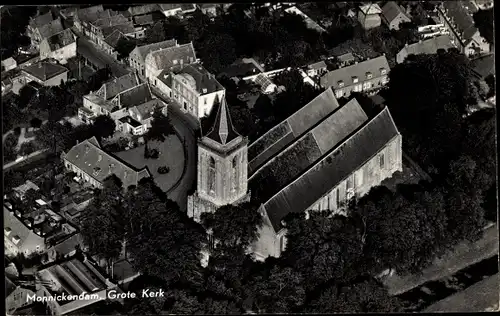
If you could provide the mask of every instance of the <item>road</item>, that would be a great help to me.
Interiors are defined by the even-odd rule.
[[[386,277],[383,281],[388,288],[390,295],[397,295],[406,292],[427,282],[437,280],[452,275],[461,270],[476,263],[493,256],[499,252],[499,243],[497,225],[495,224],[485,229],[483,237],[478,241],[472,244],[467,242],[463,242],[455,247],[454,250],[445,255],[441,258],[435,260],[433,264],[422,272],[422,274],[409,275],[401,277],[396,274]]]
[[[196,182],[197,176],[196,172],[197,166],[197,132],[198,124],[196,120],[183,112],[168,98],[152,87],[152,92],[160,99],[169,105],[168,108],[168,115],[179,134],[185,141],[185,146],[186,160],[185,164],[186,168],[185,172],[177,187],[168,193],[169,199],[178,202],[181,211],[187,212],[187,200],[188,192],[192,189]]]
[[[109,65],[112,73],[115,77],[119,77],[125,75],[130,72],[125,65],[121,64],[117,61],[111,56],[104,52],[98,49],[96,46],[74,27],[71,29],[77,36],[77,53],[90,61],[94,65],[100,68],[104,68]]]

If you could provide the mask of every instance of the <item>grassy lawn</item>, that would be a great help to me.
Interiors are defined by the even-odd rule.
[[[158,159],[144,159],[144,145],[125,151],[115,153],[115,155],[136,168],[140,169],[147,166],[157,185],[164,191],[168,191],[172,186],[176,184],[182,176],[185,162],[183,145],[179,138],[175,135],[169,135],[164,142],[153,141],[148,143],[149,148],[156,148],[159,150],[160,154]],[[161,166],[166,166],[170,168],[169,172],[165,174],[159,174],[157,169]]]

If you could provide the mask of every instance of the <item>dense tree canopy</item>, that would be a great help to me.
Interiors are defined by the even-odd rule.
[[[114,134],[116,126],[115,122],[110,116],[104,115],[100,115],[95,118],[95,119],[92,125],[93,129],[99,141],[100,139],[110,137]]]
[[[166,136],[175,134],[175,130],[173,126],[170,121],[170,118],[164,114],[160,108],[156,108],[154,111],[151,126],[148,130],[146,136],[147,140],[153,140],[164,141]]]
[[[29,22],[30,17],[34,16],[38,10],[33,6],[26,7],[14,6],[8,6],[8,8],[2,10],[1,20],[2,24],[0,40],[1,61],[13,56],[17,56],[18,48],[21,44],[29,44],[30,40],[24,35]]]
[[[493,45],[494,43],[494,17],[493,8],[486,10],[478,10],[473,16],[474,21],[474,25],[479,29],[480,34],[483,38],[487,40],[487,42]]]

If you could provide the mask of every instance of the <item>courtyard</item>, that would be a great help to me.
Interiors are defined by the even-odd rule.
[[[168,135],[164,142],[152,141],[147,142],[150,149],[156,148],[159,152],[159,157],[156,159],[148,159],[144,158],[144,149],[145,145],[141,145],[129,150],[113,153],[118,157],[136,168],[141,169],[147,167],[156,184],[159,186],[162,191],[167,192],[173,188],[179,181],[182,178],[185,164],[185,153],[183,144],[177,135]],[[160,174],[157,169],[162,166],[165,166],[169,168],[169,172],[165,174]]]

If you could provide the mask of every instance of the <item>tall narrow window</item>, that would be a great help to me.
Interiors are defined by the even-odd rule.
[[[385,168],[385,158],[383,153],[379,156],[379,160],[380,168],[383,169]]]
[[[235,156],[232,161],[232,176],[231,187],[232,191],[236,191],[238,188],[239,182],[238,171],[238,156]]]
[[[286,237],[284,234],[282,237],[281,235],[280,242],[280,252],[281,252],[285,251],[286,245]]]
[[[337,210],[340,206],[340,192],[339,188],[337,188],[336,193],[336,208]]]
[[[208,190],[210,193],[214,193],[215,192],[216,172],[216,166],[215,159],[212,157],[211,156],[209,160],[208,173]]]
[[[347,189],[348,190],[353,188],[353,176],[349,176],[347,179],[347,185],[346,183]]]

